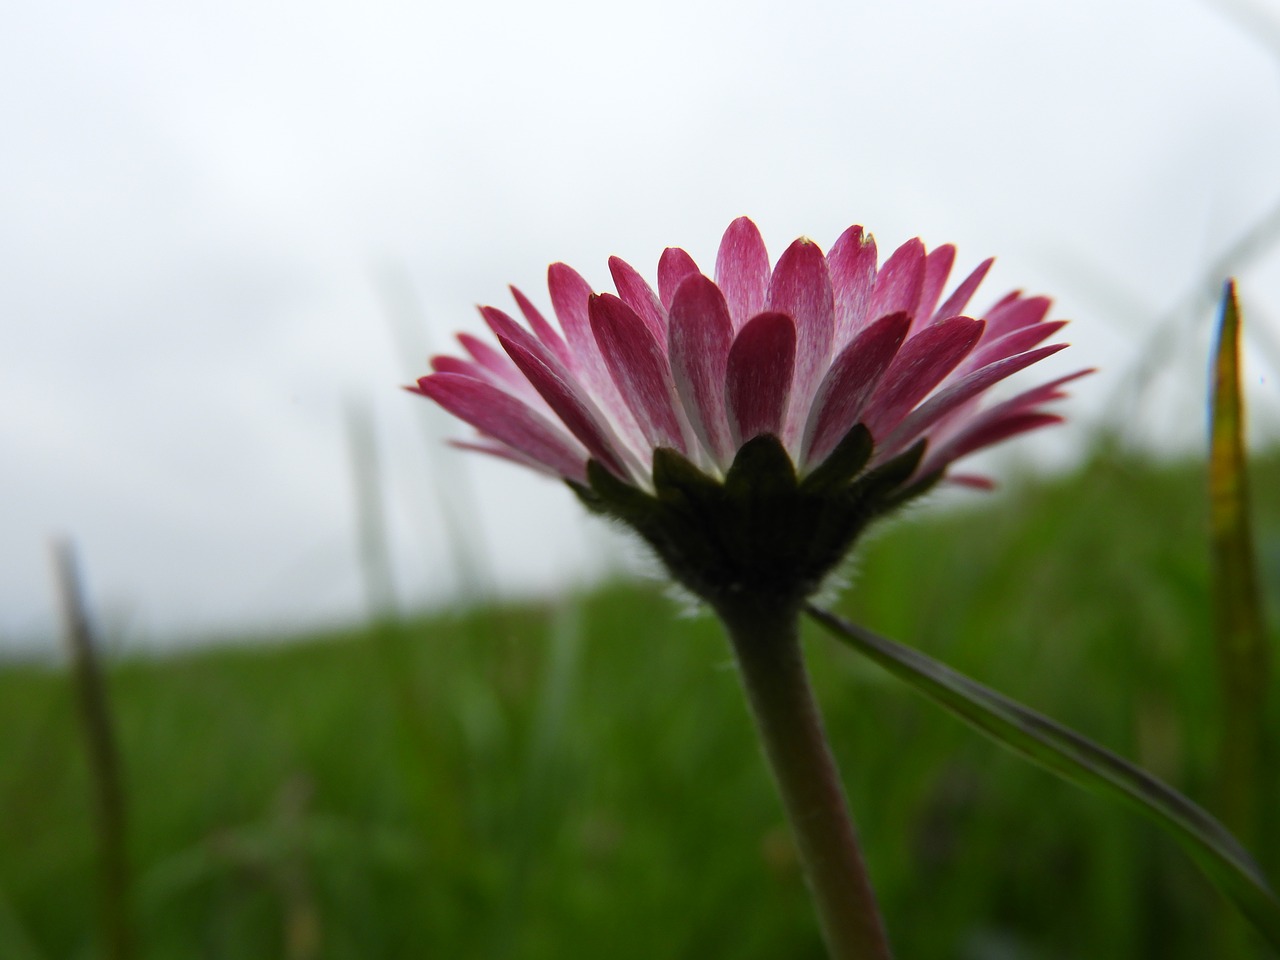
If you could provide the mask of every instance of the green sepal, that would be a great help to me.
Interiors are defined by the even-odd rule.
[[[731,499],[742,501],[746,499],[761,500],[794,495],[797,487],[795,467],[780,440],[772,434],[762,434],[746,442],[739,450],[727,474],[724,486]]]
[[[624,481],[594,460],[587,463],[587,485],[569,483],[588,508],[626,523],[651,545],[676,580],[713,605],[741,604],[744,597],[768,604],[796,604],[817,590],[828,574],[840,563],[869,521],[926,488],[935,478],[924,478],[903,490],[925,453],[923,442],[858,478],[857,474],[873,453],[869,432],[861,424],[850,431],[820,470],[801,481],[786,449],[775,435],[761,435],[742,445],[723,482],[705,473],[677,451],[662,447],[653,453],[653,493]]]
[[[928,492],[942,479],[945,471],[937,470],[906,487],[896,491],[884,499],[882,507],[878,513],[887,513]]]
[[[653,482],[659,498],[673,502],[686,501],[694,505],[721,494],[722,486],[718,481],[700,470],[679,452],[669,448],[658,448],[653,455]]]
[[[587,503],[597,512],[613,516],[640,529],[657,520],[653,499],[640,489],[623,481],[593,458],[587,465],[587,474],[595,500]]]
[[[873,441],[869,429],[861,422],[851,428],[822,463],[804,478],[801,484],[802,489],[815,493],[832,491],[849,484],[868,463],[873,451]]]
[[[601,497],[588,485],[566,478],[565,483],[578,498],[590,513],[607,515],[608,511]]]
[[[927,442],[922,439],[904,452],[877,467],[858,479],[843,492],[842,498],[852,504],[865,505],[870,511],[870,516],[877,516],[905,501],[896,497],[895,493],[913,474],[922,460]]]

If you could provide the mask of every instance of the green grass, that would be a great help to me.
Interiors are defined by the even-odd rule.
[[[616,585],[554,605],[510,607],[416,621],[399,630],[350,633],[120,662],[110,672],[128,791],[140,954],[148,958],[565,958],[820,958],[823,950],[723,638],[710,618],[683,618],[655,586]],[[1025,479],[949,513],[919,512],[887,525],[864,545],[841,611],[879,631],[912,644],[1137,760],[1202,803],[1211,803],[1218,708],[1210,628],[1203,470],[1102,457],[1078,474],[1052,481]],[[813,629],[810,661],[896,950],[903,959],[1211,957],[1225,907],[1173,842],[1130,812],[1064,785],[987,742]],[[61,671],[0,664],[0,958],[95,957],[87,773],[66,676]],[[1261,494],[1255,503],[1264,590],[1273,616],[1280,608],[1280,502]],[[1255,464],[1254,491],[1280,490],[1280,455]],[[1258,855],[1278,877],[1280,838],[1274,824]],[[1280,809],[1274,774],[1261,809]]]

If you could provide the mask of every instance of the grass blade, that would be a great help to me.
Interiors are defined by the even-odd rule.
[[[530,892],[540,857],[545,857],[553,840],[559,811],[566,801],[561,774],[565,767],[564,734],[581,658],[583,638],[581,603],[577,598],[570,598],[557,608],[550,627],[550,648],[532,725],[521,792],[519,816],[509,837],[508,878],[505,900],[493,917],[493,946],[489,955],[494,958],[517,957],[530,903]]]
[[[1244,441],[1244,412],[1240,386],[1239,340],[1241,320],[1233,281],[1225,287],[1212,371],[1209,468],[1211,587],[1214,633],[1223,711],[1218,775],[1221,809],[1225,822],[1248,842],[1257,838],[1260,778],[1269,658],[1252,541]]]
[[[92,633],[73,546],[69,541],[56,541],[52,546],[55,581],[62,610],[76,703],[79,710],[89,766],[93,823],[99,850],[98,878],[99,948],[106,960],[127,960],[134,955],[130,899],[131,872],[128,860],[126,833],[126,809],[122,771],[107,687]]]
[[[369,616],[372,623],[399,619],[397,600],[382,493],[383,478],[373,417],[368,404],[349,397],[345,407],[348,454],[353,484],[354,505],[359,547],[358,564],[363,577]]]
[[[1280,903],[1252,858],[1220,823],[1188,799],[1134,765],[1062,725],[986,687],[919,652],[857,626],[811,604],[807,612],[840,639],[991,738],[1073,783],[1122,800],[1173,833],[1212,881],[1241,909],[1271,946],[1280,948]]]

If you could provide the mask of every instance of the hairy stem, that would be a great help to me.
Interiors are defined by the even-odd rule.
[[[763,611],[758,604],[746,604],[740,609],[719,610],[734,648],[753,716],[792,828],[827,946],[833,960],[888,960],[891,955],[883,925],[864,864],[838,772],[810,686],[799,643],[798,616],[794,609]]]

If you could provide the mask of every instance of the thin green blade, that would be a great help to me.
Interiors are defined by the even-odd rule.
[[[994,740],[1076,784],[1123,800],[1174,834],[1219,889],[1235,903],[1272,947],[1280,948],[1280,903],[1252,858],[1220,823],[1185,797],[1137,767],[1073,731],[909,647],[880,636],[810,604],[808,614],[845,642]]]
[[[1218,777],[1220,809],[1227,824],[1247,841],[1256,839],[1268,679],[1269,654],[1256,573],[1250,521],[1244,437],[1244,412],[1240,386],[1239,342],[1241,319],[1233,281],[1226,283],[1212,368],[1213,382],[1210,399],[1209,491],[1213,622],[1223,712]]]

